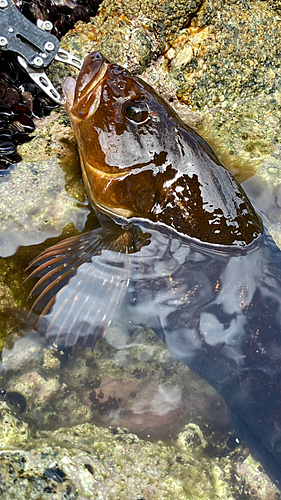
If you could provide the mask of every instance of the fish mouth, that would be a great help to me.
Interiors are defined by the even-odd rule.
[[[98,52],[95,52],[88,55],[85,59],[81,70],[77,80],[74,91],[69,81],[66,80],[64,87],[64,91],[67,98],[67,104],[71,111],[79,116],[85,116],[85,114],[93,114],[97,109],[100,102],[101,88],[100,84],[107,72],[110,62]]]
[[[111,208],[101,203],[93,197],[92,202],[95,207],[102,213],[107,216],[111,217],[116,218],[128,219],[133,217],[137,217],[138,215],[130,210],[119,208]]]
[[[105,59],[101,60],[97,60],[97,64],[91,66],[91,80],[80,92],[78,88],[77,96],[75,91],[75,98],[77,99],[81,98],[79,94],[82,93],[84,94],[83,97],[91,92],[95,93],[96,88],[104,77],[107,71],[108,67],[110,63]]]

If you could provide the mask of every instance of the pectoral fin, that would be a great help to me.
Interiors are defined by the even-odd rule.
[[[40,314],[36,327],[53,341],[61,345],[73,346],[78,343],[84,346],[95,345],[97,339],[105,334],[116,310],[124,298],[130,280],[130,258],[129,254],[140,249],[142,245],[148,244],[148,233],[144,233],[137,227],[133,226],[128,229],[124,229],[120,226],[114,224],[106,228],[102,227],[93,231],[75,237],[69,238],[51,247],[34,259],[28,268],[36,266],[27,279],[34,278],[39,278],[28,297],[38,295],[30,310]]]

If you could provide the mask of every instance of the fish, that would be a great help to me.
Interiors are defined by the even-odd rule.
[[[149,85],[120,66],[110,62],[98,51],[87,56],[76,81],[70,77],[65,83],[66,107],[78,146],[83,180],[88,197],[99,220],[99,228],[65,240],[49,248],[31,262],[29,279],[38,279],[29,296],[36,296],[31,310],[38,315],[37,328],[52,342],[72,348],[78,345],[94,347],[98,339],[105,335],[111,322],[120,321],[125,324],[148,325],[185,364],[209,383],[223,396],[236,424],[280,487],[281,479],[281,253],[243,189],[200,135],[184,123],[169,105]]]

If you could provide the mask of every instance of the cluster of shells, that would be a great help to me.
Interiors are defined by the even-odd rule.
[[[27,141],[31,139],[30,133],[35,130],[34,118],[38,118],[48,115],[57,105],[40,90],[32,81],[17,62],[16,55],[3,51],[0,55],[0,170],[6,170],[11,164],[22,160],[17,151],[17,145]],[[49,21],[53,24],[52,33],[61,38],[79,20],[88,21],[90,17],[96,14],[100,0],[91,0],[87,1],[81,0],[14,0],[15,4],[25,17],[36,24],[38,20]]]
[[[53,25],[52,33],[59,38],[72,28],[76,22],[80,20],[87,22],[90,18],[90,17],[95,15],[101,0],[29,0],[14,0],[15,4],[24,15],[30,20],[35,23],[39,20],[46,21],[46,20],[50,21]]]

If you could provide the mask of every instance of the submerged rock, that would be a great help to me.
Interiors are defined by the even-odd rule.
[[[12,350],[4,349],[2,355],[0,386],[8,392],[18,392],[26,399],[26,407],[23,418],[30,425],[40,429],[47,429],[89,422],[108,426],[112,425],[125,427],[142,437],[160,438],[165,439],[175,435],[189,421],[201,424],[213,438],[213,449],[219,449],[227,434],[233,431],[233,426],[226,406],[215,390],[175,358],[155,336],[152,331],[137,331],[132,335],[121,335],[121,329],[113,326],[109,329],[107,340],[99,341],[94,352],[89,349],[72,353],[62,352],[54,347],[46,347],[46,342],[35,333],[29,335],[16,341]],[[110,339],[114,339],[114,348]]]
[[[26,276],[24,270],[35,255],[40,252],[40,248],[34,246],[46,241],[46,239],[73,235],[84,228],[89,212],[89,208],[85,199],[84,188],[81,182],[81,173],[77,158],[76,147],[68,120],[62,110],[61,114],[55,113],[44,120],[39,121],[32,141],[20,147],[21,153],[26,160],[12,166],[0,174],[0,220],[1,224],[0,243],[0,351],[5,344],[11,348],[13,342],[26,327],[27,306],[26,299],[30,288],[30,284],[22,285]]]
[[[15,349],[3,351],[1,385],[8,391],[20,394],[26,401],[26,410],[19,415],[12,400],[1,402],[2,449],[13,445],[14,451],[1,451],[0,470],[3,480],[0,487],[1,499],[24,498],[80,499],[89,498],[146,500],[169,499],[277,499],[279,494],[258,464],[237,442],[228,413],[223,401],[212,388],[175,360],[151,333],[133,332],[129,339],[118,327],[112,327],[105,341],[99,342],[94,353],[88,350],[71,354],[48,348],[41,338],[28,337],[15,341]],[[256,0],[234,1],[209,0],[181,2],[123,2],[106,0],[101,6],[99,15],[88,24],[80,23],[63,39],[62,46],[82,58],[93,48],[101,50],[111,59],[144,76],[155,87],[159,89],[188,123],[197,126],[241,181],[259,169],[255,182],[246,186],[263,210],[266,202],[260,198],[265,189],[272,189],[266,215],[277,240],[280,233],[279,194],[280,176],[278,143],[280,116],[278,49],[280,38],[278,2]],[[37,125],[34,141],[21,147],[26,161],[13,168],[9,176],[2,178],[0,213],[3,230],[0,239],[1,256],[13,255],[19,245],[37,244],[64,232],[70,235],[83,228],[88,212],[77,166],[74,140],[65,113],[62,109]],[[1,260],[1,297],[0,324],[11,337],[9,348],[18,331],[15,313],[23,307],[27,293],[17,292],[24,276],[23,269],[37,249],[19,250],[15,257]],[[54,63],[48,72],[57,87],[70,71]],[[112,427],[108,429],[98,428],[95,424]],[[149,443],[148,435],[159,442]]]
[[[55,431],[35,432],[32,448],[30,435],[28,447],[21,439],[21,449],[0,451],[1,495],[2,500],[48,498],[69,500],[76,499],[83,500],[101,498],[105,500],[122,499],[184,500],[191,498],[198,500],[214,498],[222,500],[234,500],[241,497],[256,500],[276,500],[278,494],[275,487],[266,478],[261,470],[255,473],[255,482],[259,487],[254,488],[252,484],[252,463],[247,457],[240,455],[241,449],[237,449],[227,457],[215,458],[206,453],[208,442],[197,425],[190,424],[168,445],[161,442],[146,442],[122,428],[103,429],[89,424],[84,424],[69,428],[62,428]],[[1,408],[3,414],[7,415],[5,408]],[[10,435],[16,437],[10,429]]]
[[[141,499],[210,499],[235,500],[241,495],[250,500],[276,499],[277,491],[257,462],[250,458],[248,450],[242,447],[235,435],[228,411],[221,397],[204,381],[175,358],[152,332],[139,329],[126,335],[115,326],[111,328],[106,339],[98,342],[94,353],[89,349],[69,353],[45,346],[43,341],[34,334],[16,342],[13,351],[4,350],[1,371],[0,386],[15,396],[0,401],[2,448],[0,455],[0,471],[3,477],[1,495],[4,500],[12,497],[24,499],[43,497],[49,492],[54,499]],[[19,395],[26,403],[24,410],[19,406]],[[13,446],[13,451],[7,451],[7,446]]]
[[[65,176],[58,163],[56,157],[32,163],[23,162],[11,167],[8,174],[0,181],[0,216],[1,224],[0,247],[0,257],[6,257],[14,254],[21,245],[27,246],[44,242],[46,239],[61,235],[65,225],[72,223],[78,231],[83,229],[88,212],[87,208],[77,207],[77,201],[65,191]]]
[[[53,238],[61,235],[65,227],[71,225],[79,231],[83,230],[89,211],[88,206],[84,204],[85,200],[84,190],[81,181],[81,176],[72,133],[62,111],[61,115],[55,113],[38,124],[33,140],[21,146],[20,151],[25,160],[10,167],[10,169],[2,174],[0,185],[0,219],[1,223],[0,246],[0,257],[6,257],[14,254],[21,245],[27,246],[44,242],[47,238]]]

